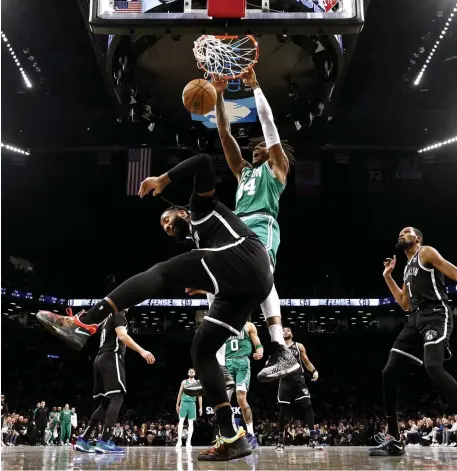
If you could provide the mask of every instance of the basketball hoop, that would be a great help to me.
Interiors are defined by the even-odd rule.
[[[205,77],[216,75],[232,79],[238,78],[253,68],[257,62],[259,54],[259,48],[256,40],[252,35],[240,36],[223,36],[201,35],[194,43],[194,47],[193,52],[199,68],[205,71]]]

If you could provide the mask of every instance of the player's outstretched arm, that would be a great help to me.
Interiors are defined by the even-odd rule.
[[[305,348],[302,343],[297,343],[298,347],[300,351],[301,358],[304,364],[308,371],[310,371],[313,375],[312,381],[316,381],[319,377],[318,372],[307,356]]]
[[[176,408],[177,413],[179,414],[179,412],[181,401],[182,396],[184,388],[184,385],[185,381],[182,381],[180,387],[179,392],[177,397]]]
[[[442,257],[438,251],[432,247],[428,246],[424,246],[420,252],[420,259],[422,264],[429,264],[442,273],[447,277],[452,280],[457,282],[457,267]]]
[[[250,337],[250,338],[255,350],[253,357],[256,360],[260,360],[263,356],[264,350],[260,340],[258,336],[258,333],[256,328],[254,324],[248,321],[247,326],[247,331]]]
[[[141,198],[145,196],[151,191],[153,191],[153,196],[157,196],[171,183],[176,180],[190,177],[194,177],[194,191],[197,195],[205,197],[213,197],[215,192],[215,173],[211,157],[206,154],[199,154],[185,160],[174,167],[166,173],[158,177],[149,177],[142,182],[138,193]]]
[[[383,276],[394,298],[401,308],[405,311],[409,311],[409,298],[405,284],[401,290],[391,275],[394,268],[396,264],[396,257],[394,254],[393,258],[387,258],[384,262],[384,269]]]
[[[124,326],[120,326],[115,328],[116,333],[120,341],[124,343],[127,347],[137,352],[145,359],[148,364],[152,364],[155,363],[155,358],[152,353],[144,349],[139,345],[128,335],[127,330]]]
[[[268,151],[269,157],[268,161],[275,175],[282,183],[286,182],[288,171],[289,173],[289,160],[284,152],[271,108],[258,83],[253,68],[243,76],[243,81],[253,89],[259,118],[262,128],[266,145]]]
[[[232,172],[239,181],[242,171],[245,167],[249,165],[246,160],[243,159],[240,148],[236,140],[231,133],[230,121],[227,115],[226,109],[223,96],[227,83],[223,78],[213,77],[212,82],[217,92],[216,113],[217,125],[220,138],[226,160]]]

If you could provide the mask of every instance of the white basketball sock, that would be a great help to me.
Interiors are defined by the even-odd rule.
[[[194,420],[188,420],[188,432],[186,446],[191,446],[191,441],[194,429],[194,424],[193,426]]]
[[[254,435],[254,432],[253,423],[249,423],[249,424],[246,423],[247,432],[251,435]]]
[[[182,444],[182,438],[184,423],[185,418],[181,418],[179,419],[178,430],[178,435],[177,446],[181,446]]]
[[[285,345],[285,343],[283,335],[283,329],[282,325],[278,324],[274,324],[274,325],[269,326],[269,332],[271,337],[271,341],[273,342],[277,342],[282,345]]]

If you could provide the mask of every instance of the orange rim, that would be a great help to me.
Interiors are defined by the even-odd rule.
[[[233,80],[234,79],[241,78],[243,74],[253,69],[255,65],[258,61],[259,55],[259,47],[257,42],[255,38],[251,35],[246,35],[255,46],[255,57],[251,65],[247,67],[245,71],[234,76],[230,75],[223,75],[222,77],[225,79],[229,79]],[[235,39],[239,38],[239,35],[218,35],[214,38],[221,39]],[[211,76],[217,75],[208,70],[201,62],[197,61],[198,67],[203,70]],[[205,37],[209,35],[202,36]]]

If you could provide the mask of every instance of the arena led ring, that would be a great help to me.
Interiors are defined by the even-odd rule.
[[[426,70],[431,61],[431,60],[439,45],[441,41],[447,33],[450,25],[455,16],[457,12],[457,2],[453,10],[450,14],[446,22],[444,27],[435,43],[426,60],[421,70],[417,76],[414,82],[415,86],[419,85]]]
[[[24,150],[15,146],[8,144],[6,144],[2,142],[1,144],[1,148],[3,148],[12,152],[13,152],[25,155],[30,155],[30,151],[26,150]]]
[[[27,88],[32,88],[32,84],[20,63],[20,62],[13,49],[8,39],[5,34],[2,31],[1,35],[3,40],[6,44],[6,46],[11,55],[11,56],[19,70],[21,74],[25,84]]]
[[[456,136],[449,139],[441,141],[431,145],[418,150],[418,153],[428,152],[429,151],[457,142],[457,136]]]

